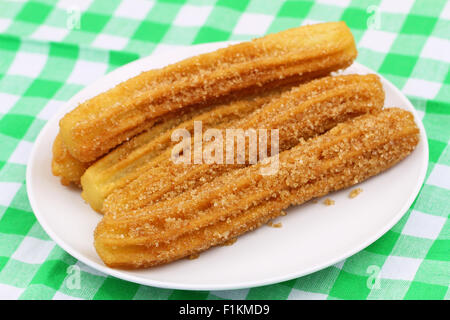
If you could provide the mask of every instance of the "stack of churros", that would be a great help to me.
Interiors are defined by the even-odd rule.
[[[59,133],[54,142],[52,170],[65,186],[71,184],[82,188],[82,198],[104,217],[95,230],[95,248],[106,265],[117,268],[144,268],[162,264],[201,253],[211,247],[224,244],[282,214],[284,209],[359,183],[393,166],[413,151],[419,140],[419,131],[410,112],[395,108],[384,109],[384,90],[377,75],[337,75],[333,74],[351,65],[357,54],[352,34],[343,21],[300,27],[190,58],[161,69],[146,71],[81,104],[61,120]]]

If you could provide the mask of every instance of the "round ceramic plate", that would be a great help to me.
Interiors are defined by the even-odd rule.
[[[421,132],[420,143],[412,154],[393,168],[359,185],[364,191],[354,199],[348,199],[349,189],[328,195],[336,202],[334,206],[326,206],[320,202],[315,204],[309,203],[289,209],[287,215],[278,219],[283,228],[262,227],[239,238],[235,245],[213,248],[203,253],[195,260],[184,259],[164,266],[136,271],[127,271],[108,268],[102,263],[93,246],[93,232],[101,217],[82,200],[79,190],[62,186],[57,178],[51,174],[52,143],[59,129],[58,123],[63,115],[84,101],[143,71],[164,66],[185,58],[223,47],[230,43],[212,43],[183,48],[137,60],[112,72],[76,94],[44,128],[35,142],[27,170],[27,188],[30,201],[35,214],[42,227],[56,243],[74,257],[95,269],[118,278],[146,285],[168,288],[200,290],[220,290],[259,286],[287,280],[314,272],[336,263],[356,253],[371,244],[391,228],[409,208],[419,191],[426,173],[428,157],[428,147],[424,128],[412,105],[405,96],[388,81],[381,77],[386,93],[385,107],[398,106],[414,113]],[[373,73],[373,71],[355,62],[345,73]]]

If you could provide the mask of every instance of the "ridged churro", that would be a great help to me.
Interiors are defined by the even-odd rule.
[[[187,191],[168,201],[162,201],[119,216],[112,214],[105,215],[95,230],[95,247],[102,260],[110,267],[129,268],[142,268],[166,263],[201,252],[213,246],[219,245],[255,228],[278,216],[283,209],[361,182],[393,166],[412,152],[419,140],[419,132],[411,113],[397,108],[391,108],[372,114],[367,114],[340,124],[324,134],[311,139],[279,155],[279,170],[272,175],[262,176],[259,171],[267,164],[261,163],[229,172],[195,189]]]
[[[74,158],[69,152],[67,148],[62,141],[59,133],[55,139],[53,147],[52,171],[55,176],[60,176],[62,185],[70,185],[81,186],[80,180],[86,169],[90,167],[92,163],[96,163],[95,167],[89,173],[105,170],[113,165],[116,161],[120,161],[130,153],[151,142],[161,135],[179,124],[205,112],[205,118],[207,112],[225,105],[241,101],[260,100],[259,98],[270,99],[271,95],[276,95],[285,90],[300,83],[294,79],[291,84],[291,80],[278,83],[279,87],[269,88],[263,92],[256,94],[251,94],[237,98],[229,97],[222,103],[215,103],[207,105],[203,104],[191,106],[170,112],[157,118],[155,122],[148,123],[150,128],[130,139],[101,158],[97,161],[89,162],[82,162]],[[245,116],[245,110],[242,111],[238,116]],[[164,149],[163,146],[159,146],[160,151]],[[155,150],[149,151],[156,155]],[[93,208],[99,211],[94,204]],[[216,112],[210,115],[214,116]],[[117,158],[120,153],[120,159]],[[89,186],[85,188],[89,189]]]
[[[268,103],[251,114],[232,125],[228,124],[226,129],[237,128],[244,130],[251,129],[279,129],[279,150],[284,151],[296,145],[302,139],[307,139],[323,133],[338,123],[368,112],[380,111],[384,103],[384,93],[378,77],[374,75],[347,75],[317,79],[294,88]],[[136,178],[127,180],[127,184],[122,184],[122,188],[116,183],[116,188],[105,200],[102,211],[119,215],[155,202],[172,198],[183,192],[201,185],[224,173],[250,164],[248,155],[249,147],[247,139],[245,147],[243,160],[240,165],[234,160],[233,164],[217,163],[207,163],[195,164],[192,157],[190,164],[176,164],[171,158],[171,149],[143,166],[133,173]],[[240,157],[237,146],[234,150],[234,158]],[[222,128],[223,136],[227,135],[226,130]],[[271,149],[270,141],[267,149]]]
[[[190,118],[211,108],[205,107],[200,107],[196,106],[194,107],[186,108],[180,111],[172,112],[158,118],[149,128],[139,135],[129,140],[115,150],[108,154],[108,158],[104,160],[100,160],[103,167],[109,165],[113,162],[125,157],[134,150],[154,139],[169,129]],[[60,176],[62,185],[67,185],[72,184],[77,186],[81,186],[80,178],[93,162],[82,162],[74,158],[69,152],[62,140],[60,134],[58,134],[53,145],[52,171],[55,176]]]
[[[151,167],[153,163],[157,165],[161,160],[160,155],[170,148],[176,144],[171,138],[172,132],[178,129],[184,129],[191,133],[194,129],[194,121],[201,121],[204,130],[223,125],[231,125],[232,121],[236,121],[254,111],[291,88],[290,84],[280,88],[272,89],[262,94],[248,96],[225,103],[208,107],[199,112],[199,108],[192,108],[197,111],[189,113],[182,117],[177,117],[177,126],[173,126],[168,130],[160,130],[161,134],[156,137],[149,137],[147,133],[141,134],[111,152],[91,166],[84,174],[81,179],[82,189],[82,196],[91,206],[94,210],[101,212],[104,199],[114,190],[123,187],[146,171],[144,167]]]
[[[282,82],[306,79],[326,75],[333,71],[347,67],[353,62],[357,53],[352,34],[344,22],[333,22],[300,27],[265,36],[259,39],[234,45],[212,52],[193,57],[160,69],[147,71],[81,104],[60,121],[61,136],[71,155],[82,162],[93,161],[121,143],[150,127],[156,118],[171,111],[195,104],[204,103],[208,104],[227,96],[257,90],[265,90],[270,87],[277,86]]]

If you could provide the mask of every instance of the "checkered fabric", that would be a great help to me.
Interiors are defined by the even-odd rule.
[[[277,1],[255,0],[126,0],[34,0],[30,1],[0,0],[0,298],[15,299],[314,299],[449,299],[450,263],[450,38],[450,2],[443,0],[363,0]],[[38,224],[27,199],[25,175],[28,158],[35,139],[47,121],[69,98],[96,79],[119,66],[152,53],[200,43],[229,40],[244,40],[308,23],[345,20],[354,34],[359,50],[358,61],[384,75],[408,96],[421,116],[427,132],[430,149],[429,166],[425,183],[418,197],[400,222],[372,245],[342,262],[310,275],[278,284],[244,290],[200,292],[160,289],[126,282],[95,271],[76,260],[56,245]],[[79,282],[73,276],[80,272]]]

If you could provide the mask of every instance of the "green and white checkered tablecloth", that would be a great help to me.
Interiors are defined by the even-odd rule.
[[[316,1],[218,0],[59,0],[36,0],[30,1],[0,0],[0,298],[19,299],[240,299],[449,299],[450,265],[450,31],[450,2],[443,0],[326,0]],[[47,121],[70,97],[97,78],[119,66],[152,53],[204,42],[247,39],[307,23],[345,20],[352,30],[359,47],[359,62],[379,72],[390,80],[408,96],[421,116],[429,138],[430,161],[425,184],[411,208],[398,224],[372,245],[342,262],[310,275],[282,283],[257,288],[229,291],[194,292],[146,287],[109,277],[82,264],[61,249],[50,239],[37,222],[27,199],[25,174],[27,162],[33,142]],[[72,277],[78,270],[82,273],[79,283]]]

